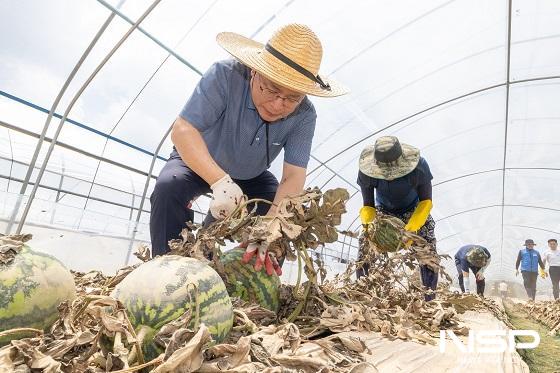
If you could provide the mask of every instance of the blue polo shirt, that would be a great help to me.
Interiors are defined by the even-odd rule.
[[[203,76],[179,115],[200,131],[211,155],[218,165],[234,179],[248,180],[258,176],[268,168],[266,148],[267,144],[266,127],[268,127],[268,146],[270,163],[284,148],[284,161],[295,166],[306,168],[309,160],[316,121],[316,112],[310,100],[306,96],[293,113],[283,119],[268,124],[261,119],[252,100],[250,85],[250,69],[234,59],[215,62]]]
[[[375,206],[379,206],[386,211],[390,213],[401,214],[413,210],[420,200],[432,199],[432,194],[431,181],[433,178],[427,162],[424,158],[420,157],[419,162],[415,169],[408,174],[390,181],[371,177],[359,171],[357,182],[361,188],[362,193],[365,206],[373,206],[375,197]]]
[[[454,258],[456,265],[460,265],[462,271],[467,272],[469,271],[469,267],[473,272],[478,268],[469,263],[467,259],[467,255],[470,250],[476,247],[481,247],[489,259],[491,255],[488,249],[479,245],[468,244],[464,246],[459,249]]]

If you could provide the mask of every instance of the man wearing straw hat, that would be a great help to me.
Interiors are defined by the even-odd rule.
[[[151,199],[150,227],[153,256],[169,252],[168,241],[178,237],[186,222],[193,218],[186,206],[200,195],[212,192],[212,197],[206,223],[227,217],[247,195],[248,199],[259,198],[270,201],[272,205],[260,203],[256,210],[259,215],[274,215],[277,204],[285,197],[299,194],[303,190],[316,119],[315,108],[307,96],[333,97],[345,94],[347,89],[318,73],[322,57],[322,47],[318,37],[305,25],[291,24],[278,29],[265,45],[231,32],[219,33],[217,43],[236,58],[214,63],[203,76],[173,125],[171,136],[174,148],[170,158],[158,177]],[[265,246],[258,243],[250,243],[243,261],[248,262],[253,256],[257,256],[255,267],[258,271],[264,266],[269,274],[282,272],[275,259],[269,255]],[[283,149],[284,151],[283,173],[280,183],[267,168]]]
[[[421,157],[418,149],[408,144],[400,143],[397,137],[391,136],[385,136],[377,139],[374,145],[367,145],[360,155],[359,164],[358,183],[361,189],[363,200],[363,206],[360,211],[360,220],[365,227],[374,220],[378,211],[397,217],[406,223],[405,229],[412,232],[416,232],[428,242],[434,251],[436,246],[436,240],[434,232],[435,223],[430,213],[432,206],[432,176],[427,161]],[[436,291],[438,279],[438,273],[424,264],[420,269],[423,286]],[[358,277],[367,274],[368,266],[366,262],[357,272]],[[425,300],[431,300],[436,296],[428,293]]]

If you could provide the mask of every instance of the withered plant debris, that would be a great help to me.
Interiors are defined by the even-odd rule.
[[[227,218],[205,227],[190,224],[182,233],[182,239],[170,241],[171,254],[193,257],[206,262],[223,275],[219,257],[226,240],[236,242],[265,242],[276,255],[298,263],[298,273],[296,285],[281,285],[281,304],[278,314],[233,297],[234,326],[227,340],[223,344],[212,345],[207,326],[201,323],[195,331],[186,328],[196,311],[189,310],[177,319],[161,327],[154,339],[164,352],[152,361],[145,361],[141,347],[146,330],[134,330],[121,303],[109,296],[114,287],[138,265],[122,268],[113,276],[107,276],[98,271],[74,272],[78,296],[71,304],[63,303],[59,306],[59,318],[49,331],[37,337],[14,340],[0,350],[0,372],[148,372],[245,372],[274,373],[307,372],[372,372],[377,370],[366,358],[372,353],[364,340],[350,336],[345,332],[361,331],[377,332],[384,337],[410,340],[425,344],[436,344],[440,329],[452,329],[457,334],[467,334],[467,329],[456,316],[468,309],[487,309],[504,319],[503,314],[493,302],[473,295],[459,295],[448,290],[449,278],[440,263],[445,257],[434,252],[422,238],[399,227],[403,248],[393,253],[382,252],[369,237],[361,237],[363,255],[358,263],[349,263],[346,271],[326,280],[327,271],[321,259],[314,259],[310,251],[336,241],[341,233],[356,236],[353,232],[336,230],[350,195],[345,189],[328,190],[324,193],[316,187],[281,203],[274,218],[255,216],[255,208],[249,212],[246,207],[268,202],[260,200],[246,201]],[[444,279],[438,288],[436,300],[427,302],[423,299],[426,292],[419,279],[419,266],[424,264],[436,269]],[[5,258],[4,253],[14,251],[26,236],[17,239],[2,237],[2,245],[13,245],[0,253],[0,258]],[[370,263],[369,276],[355,280],[355,271],[364,262]],[[149,249],[142,245],[135,255],[142,261],[149,261]]]
[[[560,335],[560,300],[553,301],[528,302],[523,304],[522,309],[533,319],[543,324],[550,329],[549,334],[550,336]]]
[[[24,244],[32,238],[32,234],[6,235],[0,234],[0,265],[6,265],[12,262],[17,254],[22,250]]]

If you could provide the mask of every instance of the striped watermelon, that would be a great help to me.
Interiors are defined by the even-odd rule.
[[[224,265],[226,286],[230,295],[241,298],[243,300],[256,303],[267,309],[277,312],[279,305],[279,300],[280,280],[275,272],[271,277],[264,270],[258,271],[254,270],[254,265],[256,258],[253,258],[250,263],[246,264],[242,263],[241,259],[245,251],[245,248],[235,248],[222,254],[220,261]]]
[[[402,248],[403,248],[402,237],[402,231],[405,225],[399,218],[389,215],[384,215],[376,220],[374,227],[375,227],[372,240],[375,244],[378,251],[383,252],[394,252]]]
[[[28,245],[24,245],[21,251],[17,254],[12,262],[7,264],[0,264],[0,332],[11,329],[24,327],[42,329],[47,330],[59,316],[57,308],[60,303],[67,300],[73,300],[76,296],[75,283],[72,275],[59,260],[49,255],[31,250]],[[21,335],[11,335],[0,340],[0,346],[14,339],[22,337]]]
[[[151,358],[156,357],[161,351],[152,341],[154,334],[165,324],[181,316],[191,305],[189,292],[193,300],[193,316],[189,328],[195,327],[195,292],[190,284],[195,285],[198,291],[200,323],[204,323],[208,328],[214,340],[219,343],[224,340],[233,326],[233,307],[225,286],[219,275],[210,267],[195,259],[174,255],[166,255],[147,262],[135,269],[120,283],[116,286],[111,295],[122,302],[126,308],[131,322],[137,331],[143,327],[149,328],[144,343],[144,353]]]

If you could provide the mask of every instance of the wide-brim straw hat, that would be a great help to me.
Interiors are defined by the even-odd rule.
[[[271,81],[284,87],[300,93],[323,97],[333,97],[347,94],[348,90],[341,84],[320,74],[319,70],[323,53],[321,44],[317,36],[307,26],[298,24],[290,24],[278,29],[265,45],[235,33],[229,32],[222,32],[217,35],[217,43],[242,63],[261,74]]]
[[[369,145],[364,148],[360,156],[359,163],[359,168],[361,172],[368,176],[379,179],[388,180],[392,180],[406,175],[413,171],[419,163],[420,157],[420,150],[408,144],[400,143],[397,137],[391,136],[384,136],[377,139],[375,144]]]

